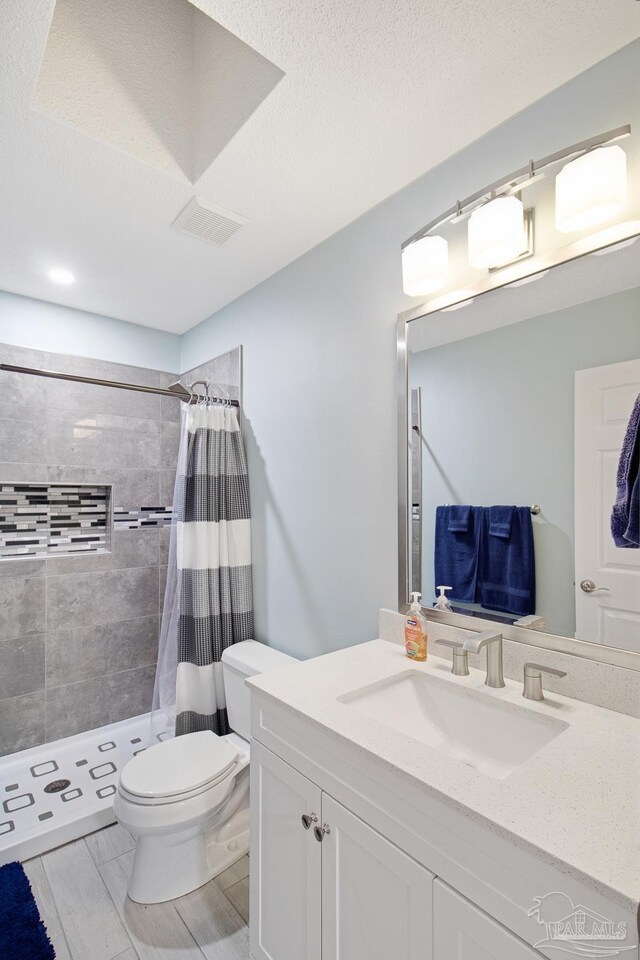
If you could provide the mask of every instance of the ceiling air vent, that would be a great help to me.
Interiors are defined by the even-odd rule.
[[[174,221],[173,226],[182,232],[210,243],[221,246],[242,226],[247,223],[247,219],[199,198],[194,197]]]

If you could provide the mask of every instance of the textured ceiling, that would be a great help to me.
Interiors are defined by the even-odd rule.
[[[54,5],[53,0],[1,0],[0,17],[0,288],[175,332],[188,329],[468,143],[640,34],[640,9],[634,0],[541,0],[533,7],[522,0],[403,0],[353,0],[348,4],[334,0],[264,0],[260,5],[227,0],[198,0],[199,9],[285,74],[196,182],[195,192],[215,204],[246,216],[250,222],[219,249],[173,231],[169,226],[194,193],[180,168],[173,174],[122,152],[99,139],[32,107]],[[45,272],[56,265],[70,267],[79,279],[72,287],[53,288]]]

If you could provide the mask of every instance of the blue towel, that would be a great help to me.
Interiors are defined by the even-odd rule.
[[[533,529],[530,507],[496,506],[487,508],[478,508],[477,521],[480,527],[477,587],[477,599],[486,608],[522,616],[536,613],[535,564]]]
[[[480,528],[476,518],[478,508],[467,506],[438,506],[436,510],[435,541],[435,584],[447,584],[452,586],[450,599],[460,602],[475,602],[477,589],[478,537]]]
[[[625,435],[619,461],[617,475],[617,494],[611,517],[611,531],[616,546],[627,548],[640,548],[640,396],[639,394],[635,402]]]
[[[493,536],[500,537],[506,539],[510,538],[514,513],[516,509],[514,506],[493,506],[489,508],[489,534]]]
[[[448,505],[448,511],[447,528],[449,532],[468,532],[471,519],[472,507],[467,505]]]

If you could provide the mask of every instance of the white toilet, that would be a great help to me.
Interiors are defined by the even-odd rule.
[[[179,897],[209,881],[245,854],[249,848],[249,771],[250,693],[244,682],[246,677],[281,668],[293,662],[292,658],[251,639],[234,645],[222,652],[223,676],[229,723],[234,733],[222,738],[210,731],[197,732],[159,743],[134,757],[123,768],[114,804],[115,819],[137,839],[134,864],[128,888],[129,898],[140,903],[156,903]]]

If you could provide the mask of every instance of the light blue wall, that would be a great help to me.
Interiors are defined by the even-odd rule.
[[[397,313],[413,303],[401,293],[400,243],[450,203],[523,163],[523,158],[541,155],[627,122],[640,132],[640,42],[636,42],[540,101],[432,171],[183,336],[182,369],[239,344],[244,344],[244,395],[253,501],[257,636],[280,648],[306,657],[376,636],[378,607],[396,605],[397,547],[396,538],[395,325]]]
[[[0,291],[0,342],[41,350],[87,357],[172,372],[180,370],[180,336],[126,322]]]
[[[423,464],[423,595],[428,605],[435,596],[433,563],[435,509],[438,504],[460,502],[487,506],[494,503],[541,504],[543,514],[534,519],[537,583],[537,612],[548,619],[551,632],[571,637],[575,630],[574,563],[574,371],[640,357],[640,287],[412,355],[409,363],[410,385],[422,387]]]

